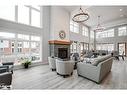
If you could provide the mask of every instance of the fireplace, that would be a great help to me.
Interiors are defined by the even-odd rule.
[[[70,41],[64,41],[54,40],[50,40],[49,43],[50,56],[59,57],[57,58],[66,59],[70,59],[69,55],[70,57]]]
[[[68,48],[58,48],[58,58],[65,59],[69,58],[68,57]]]

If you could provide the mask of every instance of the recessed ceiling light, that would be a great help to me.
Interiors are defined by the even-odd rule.
[[[120,9],[121,12],[123,9]]]
[[[120,17],[123,17],[125,15],[120,15]]]

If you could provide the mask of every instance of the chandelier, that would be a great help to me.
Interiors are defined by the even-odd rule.
[[[100,16],[98,16],[98,23],[96,29],[93,31],[98,32],[102,32],[104,29],[105,28],[101,26],[100,21]]]
[[[89,17],[88,13],[85,13],[82,9],[80,5],[79,13],[74,15],[72,19],[74,22],[80,23],[88,20],[89,18]]]

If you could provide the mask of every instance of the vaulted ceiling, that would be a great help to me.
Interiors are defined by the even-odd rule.
[[[82,6],[82,7],[85,12],[86,10],[89,15],[90,15],[90,19],[87,21],[83,23],[85,24],[92,27],[92,26],[96,26],[98,23],[98,18],[96,17],[101,16],[100,20],[101,24],[105,24],[111,22],[119,20],[122,20],[127,18],[127,6]],[[73,12],[78,11],[79,7],[80,6],[64,6],[65,9],[71,13],[75,13]]]

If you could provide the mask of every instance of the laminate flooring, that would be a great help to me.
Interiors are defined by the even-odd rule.
[[[65,78],[64,78],[61,76],[57,75],[55,71],[52,71],[50,70],[48,65],[42,65],[34,67],[32,67],[28,69],[23,69],[15,70],[13,76],[12,85],[11,89],[24,89],[29,90],[29,89],[33,90],[40,89],[38,90],[50,89],[48,90],[55,89],[66,89],[66,90],[70,89],[74,90],[73,89],[81,90],[86,89],[127,89],[127,59],[126,57],[124,62],[121,58],[120,61],[116,60],[113,60],[112,70],[111,71],[108,75],[102,82],[101,84],[96,84],[96,83],[85,78],[81,77],[77,75],[77,70],[74,70],[74,72],[72,76]]]

